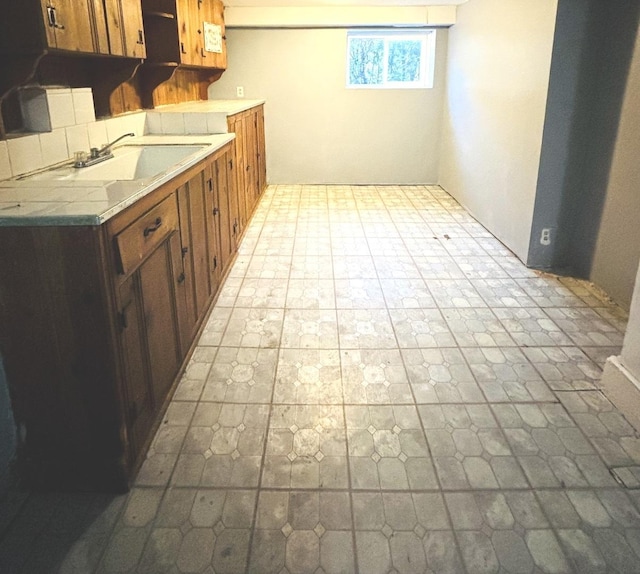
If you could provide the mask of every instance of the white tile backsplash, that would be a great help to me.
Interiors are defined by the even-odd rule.
[[[39,135],[35,134],[7,140],[10,161],[13,177],[34,170],[39,169],[45,166],[42,156]]]
[[[207,114],[199,113],[184,113],[184,123],[185,133],[190,134],[203,134],[208,133],[207,118]]]
[[[79,151],[88,152],[90,148],[88,132],[87,126],[83,124],[83,125],[74,126],[66,128],[67,145],[70,156],[73,157],[74,153]]]
[[[68,151],[66,134],[64,130],[60,129],[50,132],[39,134],[43,165],[52,165],[63,161],[69,159],[70,155]]]
[[[226,113],[219,112],[179,112],[141,111],[103,120],[96,121],[90,88],[45,90],[33,88],[20,95],[24,110],[27,105],[34,114],[30,117],[42,128],[45,123],[48,129],[41,129],[41,134],[27,135],[0,143],[0,181],[72,158],[76,151],[88,152],[92,147],[99,148],[127,133],[132,132],[137,136],[148,134],[211,134],[228,132]],[[71,116],[83,120],[80,124],[52,130],[48,120],[65,123],[71,120]],[[50,116],[51,108],[55,111]]]
[[[145,134],[145,128],[146,124],[145,119],[145,112],[136,112],[138,113],[133,113],[122,116],[124,130],[123,133],[127,133],[132,132],[137,136],[141,136]]]
[[[111,142],[125,133],[127,133],[125,121],[123,115],[118,117],[110,118],[105,120],[106,128],[107,130],[108,142]]]
[[[7,141],[0,141],[0,180],[8,179],[12,177],[11,165],[9,159],[9,154],[7,145]]]
[[[185,134],[185,127],[184,118],[182,113],[161,113],[162,134]]]
[[[156,112],[146,112],[146,133],[151,134],[162,134],[162,127],[161,114]]]
[[[221,133],[228,133],[228,127],[227,118],[226,114],[222,113],[208,113],[207,125],[208,133],[214,134]]]
[[[91,123],[87,124],[87,127],[90,147],[94,147],[99,148],[108,143],[108,138],[106,126],[106,121],[98,121]]]
[[[76,124],[73,101],[72,96],[71,89],[60,89],[53,91],[47,91],[47,96],[51,125],[52,129],[62,128],[72,126]]]
[[[75,119],[76,124],[95,122],[95,111],[91,88],[74,88],[72,91],[72,96]]]

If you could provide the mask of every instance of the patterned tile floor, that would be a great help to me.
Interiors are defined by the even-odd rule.
[[[246,233],[237,258],[135,484],[128,496],[48,494],[11,491],[0,507],[0,571],[4,573],[254,573],[258,574],[411,573],[640,573],[640,438],[597,387],[605,357],[620,352],[626,316],[587,282],[539,274],[526,268],[438,186],[272,186],[267,190]]]

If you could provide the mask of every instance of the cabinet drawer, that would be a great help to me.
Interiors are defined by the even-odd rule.
[[[120,272],[126,275],[133,271],[169,234],[178,229],[178,216],[177,201],[175,195],[171,195],[131,224],[115,237],[116,247],[119,260]]]

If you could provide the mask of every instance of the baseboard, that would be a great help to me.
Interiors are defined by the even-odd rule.
[[[626,369],[618,356],[612,356],[607,359],[605,365],[600,383],[603,391],[607,397],[620,411],[635,428],[636,430],[640,431],[640,381],[630,371]]]

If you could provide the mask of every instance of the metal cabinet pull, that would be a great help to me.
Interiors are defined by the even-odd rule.
[[[141,45],[144,45],[144,39],[143,32],[140,28],[138,31],[138,39],[137,43]]]
[[[162,224],[162,220],[161,217],[158,217],[152,226],[145,228],[143,233],[144,237],[148,237],[150,234],[154,232],[160,228]]]
[[[58,22],[56,8],[52,6],[48,6],[47,9],[48,22],[49,26],[59,29],[65,29],[65,26]]]
[[[180,284],[184,282],[186,278],[186,277],[183,271],[177,279],[177,282]]]

